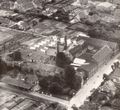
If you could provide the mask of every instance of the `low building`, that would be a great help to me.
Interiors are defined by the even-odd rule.
[[[107,46],[105,45],[104,47],[100,49],[97,53],[95,53],[92,57],[97,63],[99,67],[105,64],[107,64],[107,62],[111,60],[112,54],[113,54],[111,49]]]
[[[32,85],[29,84],[24,82],[24,81],[16,79],[9,77],[5,77],[2,79],[2,83],[3,82],[10,85],[20,88],[27,90],[30,90],[32,86]]]

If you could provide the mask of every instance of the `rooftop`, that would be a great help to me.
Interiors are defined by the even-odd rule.
[[[100,39],[92,38],[85,37],[79,36],[81,37],[78,37],[77,41],[78,39],[78,41],[82,39],[84,39],[88,45],[89,44],[94,45],[94,46],[102,48],[100,47],[103,47],[104,45],[108,45],[112,50],[116,49],[117,43],[116,42],[112,42]]]
[[[2,83],[3,82],[10,85],[15,85],[13,86],[24,88],[28,90],[33,86],[29,84],[28,84],[21,80],[19,80],[9,77],[5,77],[2,79]]]
[[[106,57],[112,54],[112,50],[107,46],[105,46],[101,48],[97,53],[92,56],[92,57],[95,61],[99,63],[100,62],[104,60],[106,58],[108,58]]]
[[[71,24],[69,27],[68,25],[68,29],[70,29],[78,31],[86,32],[88,30],[88,26],[84,24],[80,23],[74,23],[76,24]]]
[[[79,67],[80,68],[88,72],[88,73],[92,71],[97,65],[97,63],[93,62],[85,62],[88,63]]]

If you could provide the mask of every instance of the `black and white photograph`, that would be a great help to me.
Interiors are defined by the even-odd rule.
[[[0,110],[120,110],[120,0],[0,0]]]

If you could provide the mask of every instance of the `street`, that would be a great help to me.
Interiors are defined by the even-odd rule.
[[[93,93],[91,91],[94,89],[98,88],[103,80],[103,74],[105,73],[109,75],[112,71],[111,66],[117,59],[120,55],[119,53],[118,55],[117,55],[110,61],[108,63],[98,70],[96,74],[87,81],[87,82],[78,92],[70,101],[70,106],[69,104],[70,108],[74,103],[77,107],[79,107],[84,104],[84,102],[87,98],[88,97]]]
[[[48,100],[52,102],[57,102],[64,105],[68,107],[68,110],[71,110],[72,105],[74,104],[78,107],[79,107],[84,104],[84,102],[92,93],[91,91],[94,89],[98,88],[103,80],[103,74],[105,73],[109,75],[112,71],[111,66],[117,59],[119,56],[120,58],[120,54],[117,55],[110,61],[105,65],[99,69],[97,73],[87,81],[87,82],[77,93],[70,101],[68,101],[58,98],[50,96],[43,94],[35,93],[31,92],[30,94],[30,92],[26,92],[19,89],[13,88],[12,88],[8,85],[1,82],[0,83],[0,88],[5,89],[9,91],[11,91],[22,95],[22,94],[32,98],[32,99],[37,100]]]
[[[31,92],[23,91],[14,87],[8,85],[4,83],[0,82],[0,88],[3,89],[13,92],[15,92],[17,94],[23,95],[28,97],[32,99],[33,100],[38,101],[45,100],[53,102],[57,102],[63,105],[68,106],[69,105],[69,101],[68,101],[58,98],[52,96],[44,95],[46,94],[41,94],[33,92]]]

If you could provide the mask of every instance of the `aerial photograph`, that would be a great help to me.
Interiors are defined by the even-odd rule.
[[[120,0],[0,0],[0,110],[120,110]]]

